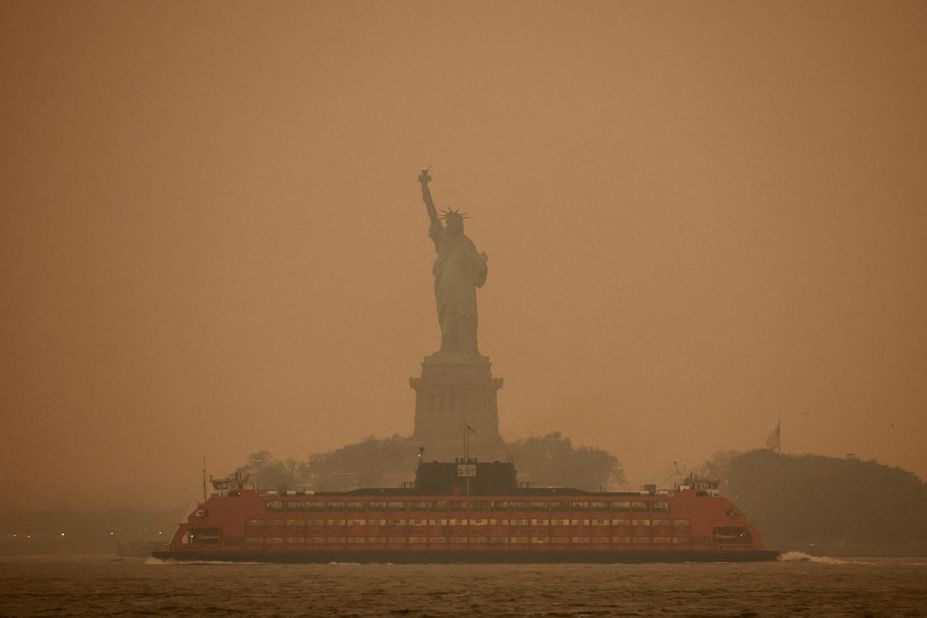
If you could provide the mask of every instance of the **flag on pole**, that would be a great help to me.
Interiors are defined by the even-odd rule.
[[[467,431],[475,435],[476,431],[473,427],[468,424],[466,427]]]
[[[781,421],[778,421],[776,427],[768,437],[765,442],[765,445],[768,449],[779,452],[781,451]]]

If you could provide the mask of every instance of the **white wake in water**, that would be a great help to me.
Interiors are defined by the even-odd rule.
[[[235,562],[216,560],[171,560],[160,559],[149,555],[144,561],[144,565],[226,565],[240,565],[244,564],[253,565],[267,564],[260,562],[235,561]]]
[[[820,564],[861,564],[870,565],[875,563],[859,561],[851,560],[845,560],[824,556],[815,556],[799,551],[790,551],[784,553],[779,556],[778,560],[786,562],[797,561],[810,562]]]
[[[164,565],[171,564],[173,561],[163,560],[152,556],[148,556],[144,561],[144,564],[149,565]]]

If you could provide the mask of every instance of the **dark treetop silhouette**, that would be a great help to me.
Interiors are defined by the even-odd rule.
[[[466,215],[456,210],[442,211],[440,218],[435,207],[428,184],[431,178],[426,169],[419,176],[423,198],[430,221],[429,234],[434,243],[437,254],[433,268],[434,282],[438,319],[442,335],[440,351],[441,356],[479,357],[477,338],[477,313],[476,288],[484,286],[487,275],[487,256],[485,252],[477,252],[476,246],[464,233],[463,221]]]

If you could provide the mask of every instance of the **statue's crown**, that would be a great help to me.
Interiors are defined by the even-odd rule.
[[[445,220],[452,219],[456,218],[462,220],[470,217],[456,209],[450,209],[446,210],[441,210],[441,218]]]

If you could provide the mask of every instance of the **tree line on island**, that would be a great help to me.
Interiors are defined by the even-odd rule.
[[[892,555],[903,553],[927,555],[927,484],[915,474],[902,468],[885,466],[873,460],[863,461],[850,454],[844,459],[809,454],[783,455],[765,449],[745,452],[719,451],[698,470],[703,475],[722,480],[722,492],[733,500],[757,525],[768,547],[783,550],[799,550],[815,554],[876,554]]]
[[[364,487],[389,487],[413,480],[418,458],[418,449],[413,437],[396,435],[383,439],[371,438],[335,450],[311,455],[305,460],[290,459],[277,460],[267,450],[252,454],[245,463],[232,473],[264,489],[308,489],[330,491],[342,491]],[[520,479],[537,486],[569,486],[589,491],[625,485],[624,473],[616,457],[603,449],[573,445],[571,440],[557,432],[540,437],[532,437],[506,444],[510,459],[515,463]]]

